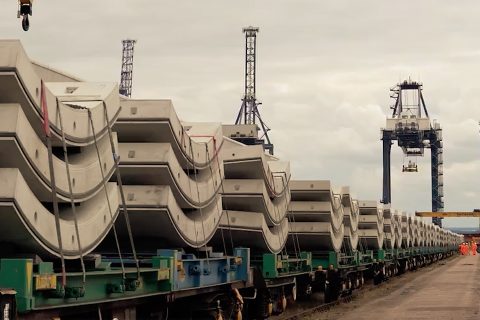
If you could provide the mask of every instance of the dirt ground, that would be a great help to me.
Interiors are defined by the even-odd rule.
[[[342,319],[346,320],[405,319],[466,319],[480,319],[480,306],[479,302],[480,284],[480,259],[478,254],[477,256],[461,256],[443,261],[428,267],[393,278],[372,290],[360,293],[352,302],[338,305],[326,312],[314,314],[305,319],[313,320]]]

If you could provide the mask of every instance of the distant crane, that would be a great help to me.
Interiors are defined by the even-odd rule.
[[[136,40],[127,39],[122,41],[123,48],[122,53],[121,83],[120,81],[119,93],[127,97],[131,97],[132,87],[133,67],[133,63],[134,47]]]
[[[424,156],[424,148],[430,148],[431,152],[431,180],[432,202],[432,212],[443,212],[444,207],[443,196],[443,153],[442,130],[438,122],[431,123],[422,92],[423,84],[413,81],[407,80],[390,89],[392,93],[391,97],[395,100],[395,104],[390,108],[393,110],[392,117],[387,119],[387,125],[385,129],[382,129],[383,153],[383,192],[382,203],[387,204],[391,204],[391,161],[390,161],[392,141],[397,140],[398,146],[402,148],[404,157],[413,157]],[[408,164],[403,166],[402,172],[417,172],[418,168],[415,160],[409,160]],[[439,217],[433,217],[432,222],[441,227],[443,218]]]
[[[236,125],[247,124],[249,125],[258,123],[261,126],[257,130],[261,129],[262,135],[252,143],[254,144],[263,144],[266,151],[273,155],[274,151],[274,147],[270,140],[268,133],[270,129],[262,119],[258,107],[261,103],[257,101],[256,96],[256,38],[260,28],[250,26],[242,29],[245,34],[245,89],[241,107],[238,113],[235,123]]]

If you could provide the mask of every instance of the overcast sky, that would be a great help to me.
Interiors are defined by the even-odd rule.
[[[290,160],[293,179],[330,179],[335,186],[349,185],[358,198],[380,200],[382,185],[382,157],[380,131],[390,110],[389,88],[407,77],[423,82],[425,99],[431,116],[440,122],[444,130],[444,156],[445,210],[469,210],[480,207],[480,138],[478,122],[480,118],[480,18],[480,3],[476,1],[407,1],[396,2],[386,1],[253,0],[247,1],[207,0],[173,1],[119,0],[35,1],[30,32],[23,32],[16,16],[16,0],[0,0],[0,38],[21,39],[30,58],[90,81],[119,81],[122,38],[138,39],[135,51],[132,98],[171,98],[181,119],[188,121],[234,122],[243,91],[244,41],[242,26],[259,26],[257,96],[262,102],[261,113],[269,126],[276,153],[282,160]],[[419,174],[401,173],[403,159],[399,147],[394,147],[392,165],[392,207],[409,211],[431,209],[429,150],[425,159],[419,160]],[[445,226],[478,226],[478,219],[446,219]]]

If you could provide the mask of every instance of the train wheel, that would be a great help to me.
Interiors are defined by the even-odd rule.
[[[282,295],[280,298],[280,302],[281,310],[282,313],[285,312],[285,311],[287,307],[287,300],[285,296],[286,295]]]
[[[267,312],[269,318],[273,313],[273,303],[271,302],[270,301],[267,305]]]
[[[234,312],[232,319],[235,320],[241,320],[243,319],[242,312],[242,311],[238,309],[235,311]]]

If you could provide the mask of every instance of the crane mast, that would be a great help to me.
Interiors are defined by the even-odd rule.
[[[261,116],[258,108],[261,103],[256,98],[256,70],[257,54],[256,45],[257,33],[260,31],[258,27],[250,26],[242,29],[245,36],[245,73],[244,94],[241,107],[236,118],[235,125],[257,125],[257,131],[261,131],[261,135],[253,141],[248,141],[245,138],[243,142],[249,144],[263,144],[265,150],[273,156],[273,145],[268,134],[270,129],[263,120]]]
[[[127,97],[131,97],[132,87],[133,69],[133,65],[134,47],[136,40],[127,39],[122,41],[123,50],[122,51],[122,57],[121,78],[119,90],[119,93]]]

